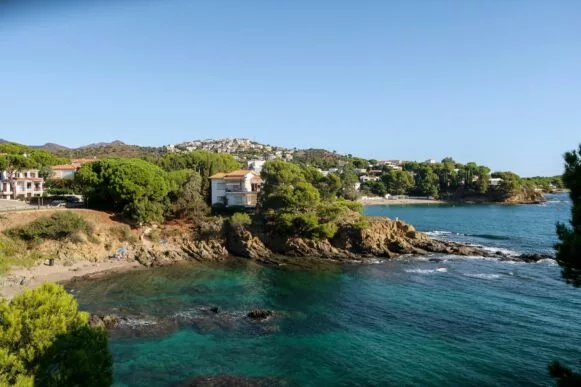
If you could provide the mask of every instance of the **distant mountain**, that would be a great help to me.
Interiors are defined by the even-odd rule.
[[[65,146],[54,143],[45,143],[44,145],[34,146],[29,146],[32,148],[38,149],[42,149],[47,151],[53,153],[60,151],[68,150],[69,148]]]
[[[128,145],[123,142],[118,140],[115,140],[111,142],[102,142],[94,143],[82,146],[78,148],[76,150],[85,149],[102,148],[106,147],[115,146],[130,146],[132,145]]]

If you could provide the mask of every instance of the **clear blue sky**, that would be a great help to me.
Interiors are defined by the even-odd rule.
[[[581,1],[496,0],[468,1],[308,0],[276,1],[272,0],[76,1],[7,1],[0,4],[0,138],[30,144],[53,142],[71,146],[116,139],[142,145],[161,145],[199,138],[245,137],[266,143],[291,147],[320,147],[370,158],[424,159],[451,156],[460,162],[475,161],[497,170],[512,170],[524,176],[558,174],[562,169],[561,154],[581,143]]]

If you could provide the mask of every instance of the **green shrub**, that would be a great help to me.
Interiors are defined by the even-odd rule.
[[[353,224],[353,227],[358,230],[362,230],[368,228],[369,226],[369,222],[363,218]]]
[[[233,214],[231,218],[230,219],[230,223],[235,226],[246,226],[251,224],[252,220],[250,216],[246,213],[240,212],[236,212],[238,213]]]
[[[30,223],[25,225],[8,229],[4,231],[5,235],[13,238],[31,242],[38,242],[44,239],[59,240],[65,239],[71,237],[74,233],[83,232],[88,235],[92,234],[93,230],[92,226],[82,217],[70,211],[65,212],[56,212],[49,216],[38,218]]]
[[[73,296],[69,295],[62,286],[48,283],[34,290],[27,290],[10,302],[0,301],[0,385],[33,385],[33,377],[38,377],[34,384],[43,386],[70,385],[99,386],[112,384],[112,359],[107,347],[107,336],[101,329],[91,328],[88,324],[88,313],[78,311],[78,306]]]
[[[335,235],[338,230],[338,226],[334,223],[325,223],[321,224],[316,228],[313,236],[317,239],[330,239]]]

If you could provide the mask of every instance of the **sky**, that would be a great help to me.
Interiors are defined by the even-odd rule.
[[[561,174],[563,167],[562,154],[581,143],[581,0],[474,0],[470,1],[422,0],[400,1],[378,0],[292,0],[126,0],[26,1],[0,0],[0,138],[32,145],[51,142],[73,147],[101,141],[119,140],[132,144],[157,146],[202,138],[242,137],[278,146],[324,148],[367,158],[416,160],[439,159],[449,156],[460,162],[474,161],[496,170],[512,170],[524,176]]]

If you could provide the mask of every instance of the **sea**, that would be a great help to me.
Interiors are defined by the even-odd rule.
[[[237,385],[290,386],[551,386],[555,383],[548,375],[547,366],[553,359],[577,368],[581,359],[581,289],[576,289],[561,280],[559,266],[550,258],[537,263],[502,262],[491,258],[435,255],[430,257],[405,257],[392,261],[377,259],[368,264],[330,265],[314,269],[263,266],[243,259],[233,259],[227,263],[191,264],[114,274],[103,278],[71,283],[68,288],[86,311],[134,316],[125,323],[135,328],[131,334],[111,335],[110,345],[114,360],[114,386]],[[367,214],[401,219],[436,238],[463,242],[516,254],[527,253],[553,254],[555,223],[569,219],[571,204],[566,194],[548,195],[547,202],[539,205],[446,205],[372,206],[366,208]],[[254,308],[273,310],[276,315],[263,321],[252,321],[245,315]],[[155,324],[176,319],[182,324],[155,329]]]

